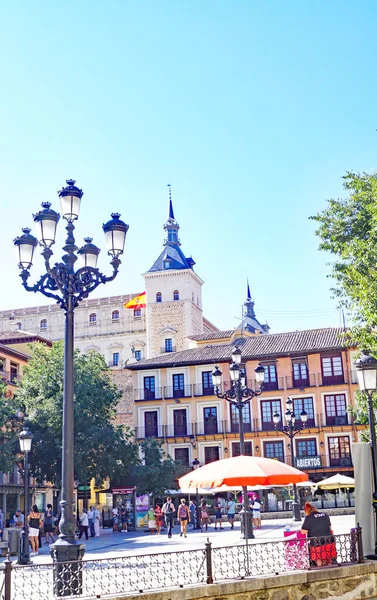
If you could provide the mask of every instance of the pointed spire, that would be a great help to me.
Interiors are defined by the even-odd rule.
[[[170,183],[166,185],[169,189],[169,220],[175,220],[173,208],[171,193],[171,185]]]
[[[244,304],[246,311],[246,316],[250,318],[255,318],[254,305],[254,303],[251,297],[249,282],[247,278],[247,296],[246,300]]]
[[[247,278],[247,300],[251,300],[251,295],[250,291],[249,282]]]

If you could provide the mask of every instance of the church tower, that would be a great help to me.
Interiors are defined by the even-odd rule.
[[[263,325],[257,320],[254,308],[254,302],[251,297],[249,283],[247,280],[247,295],[246,300],[244,304],[243,317],[241,325],[238,329],[244,330],[254,334],[264,334],[269,333],[269,327],[267,323]]]
[[[202,292],[203,280],[194,272],[193,267],[195,263],[192,258],[186,258],[181,249],[181,244],[179,238],[179,225],[175,219],[171,195],[171,187],[169,183],[169,211],[168,218],[164,226],[166,234],[163,250],[147,273],[143,274],[145,282],[146,300],[147,356],[149,358],[165,353],[184,350],[189,348],[188,336],[203,333]]]

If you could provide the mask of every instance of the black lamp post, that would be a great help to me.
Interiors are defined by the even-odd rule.
[[[294,437],[304,429],[306,428],[307,414],[304,409],[300,414],[301,420],[296,422],[296,416],[293,410],[293,402],[289,397],[286,402],[286,409],[285,416],[287,425],[283,425],[280,416],[276,411],[273,416],[273,420],[276,431],[280,431],[289,437],[290,441],[291,458],[292,466],[295,466]],[[293,502],[292,506],[293,512],[294,521],[301,521],[300,506],[296,485],[294,483],[293,488]]]
[[[24,467],[23,471],[24,491],[24,524],[22,534],[22,543],[21,554],[19,560],[19,564],[26,565],[31,563],[29,549],[29,526],[27,518],[29,513],[29,476],[28,455],[31,449],[33,435],[27,430],[23,430],[19,435],[20,450],[24,455]]]
[[[377,453],[375,417],[373,407],[373,395],[377,390],[377,360],[373,357],[363,353],[355,362],[355,364],[360,391],[364,392],[367,398],[369,426],[370,432],[370,439],[372,462],[373,473],[374,491],[372,499],[372,504],[375,514],[375,554],[366,556],[370,559],[377,560]]]
[[[69,569],[59,569],[59,563],[81,560],[84,552],[84,545],[75,543],[75,523],[73,515],[74,499],[74,406],[73,402],[74,382],[74,310],[81,301],[100,285],[113,280],[117,275],[121,261],[119,257],[123,252],[128,225],[121,221],[119,213],[113,213],[110,221],[103,226],[108,253],[112,258],[110,263],[114,273],[108,277],[102,274],[97,267],[97,261],[100,250],[92,244],[92,238],[85,238],[85,245],[80,249],[75,245],[74,232],[74,222],[78,217],[83,191],[75,186],[75,180],[67,180],[67,186],[62,188],[58,193],[61,203],[62,216],[67,222],[67,234],[62,261],[51,266],[50,260],[53,254],[51,247],[55,242],[56,230],[60,215],[50,208],[50,203],[43,203],[41,211],[34,215],[34,221],[39,225],[39,241],[30,234],[30,229],[23,229],[23,234],[13,241],[18,248],[20,273],[24,288],[31,292],[40,292],[44,295],[55,300],[64,311],[65,322],[62,449],[62,475],[60,535],[55,544],[51,546],[51,552],[55,562],[55,593],[59,596],[80,594],[82,584],[80,577],[81,569],[77,568],[77,576],[73,576]],[[34,251],[38,243],[43,247],[42,255],[45,262],[46,273],[42,275],[34,286],[28,286]],[[78,259],[78,267],[75,271],[75,264]]]
[[[200,515],[199,498],[198,487],[196,487],[196,518],[195,529],[197,529],[197,530],[201,528],[200,521]],[[200,465],[200,461],[196,458],[195,458],[192,464],[194,470],[196,470]]]
[[[244,456],[245,452],[243,417],[244,407],[249,403],[252,398],[258,396],[262,393],[264,380],[265,369],[260,364],[255,370],[256,380],[259,385],[259,390],[252,390],[246,386],[246,376],[245,371],[240,369],[240,365],[242,361],[242,355],[239,349],[235,348],[232,353],[232,362],[229,368],[231,383],[231,388],[221,394],[220,388],[222,381],[222,373],[217,365],[212,373],[212,379],[215,393],[218,398],[224,399],[238,409],[239,419],[240,454]],[[243,486],[243,530],[245,539],[251,539],[255,537],[253,533],[252,514],[250,507],[247,486]]]

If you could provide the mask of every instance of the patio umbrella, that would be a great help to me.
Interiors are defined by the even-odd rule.
[[[348,488],[355,487],[355,480],[352,478],[338,473],[338,474],[323,480],[317,484],[319,488],[327,490],[336,490],[342,488]]]
[[[236,457],[224,459],[207,464],[187,474],[179,479],[179,486],[182,488],[196,488],[197,486],[211,488],[226,485],[230,487],[235,486],[280,485],[286,485],[308,480],[308,475],[301,471],[277,460],[259,457],[242,455]]]

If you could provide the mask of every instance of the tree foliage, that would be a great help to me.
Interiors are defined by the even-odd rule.
[[[84,485],[93,478],[98,486],[106,477],[126,476],[138,460],[137,446],[133,441],[129,432],[122,427],[115,424],[116,406],[121,394],[111,379],[111,374],[102,355],[94,351],[82,354],[76,349],[74,357],[74,406],[75,420],[74,439],[75,477]],[[32,344],[32,356],[24,372],[22,381],[16,395],[18,402],[25,411],[27,423],[34,436],[31,455],[31,470],[40,482],[46,480],[59,485],[61,474],[63,380],[64,376],[63,359],[64,348],[62,342],[56,342],[51,349],[41,344]]]
[[[312,217],[319,225],[316,233],[320,240],[320,249],[331,253],[333,258],[331,275],[335,284],[333,291],[341,306],[345,307],[352,318],[354,326],[351,332],[351,337],[359,346],[368,350],[377,357],[377,174],[364,173],[360,174],[349,172],[344,176],[344,187],[349,193],[346,199],[331,199],[324,211]]]
[[[184,474],[187,470],[180,461],[175,462],[172,458],[163,451],[161,442],[153,438],[146,440],[140,444],[144,459],[144,464],[137,467],[134,472],[135,481],[138,489],[138,493],[148,493],[155,497],[164,497],[166,490],[178,489],[177,483],[177,479]]]
[[[0,379],[0,472],[8,472],[14,464],[18,452],[19,454],[18,435],[21,425],[19,419],[17,418],[18,406],[17,402],[7,389],[5,384]]]

